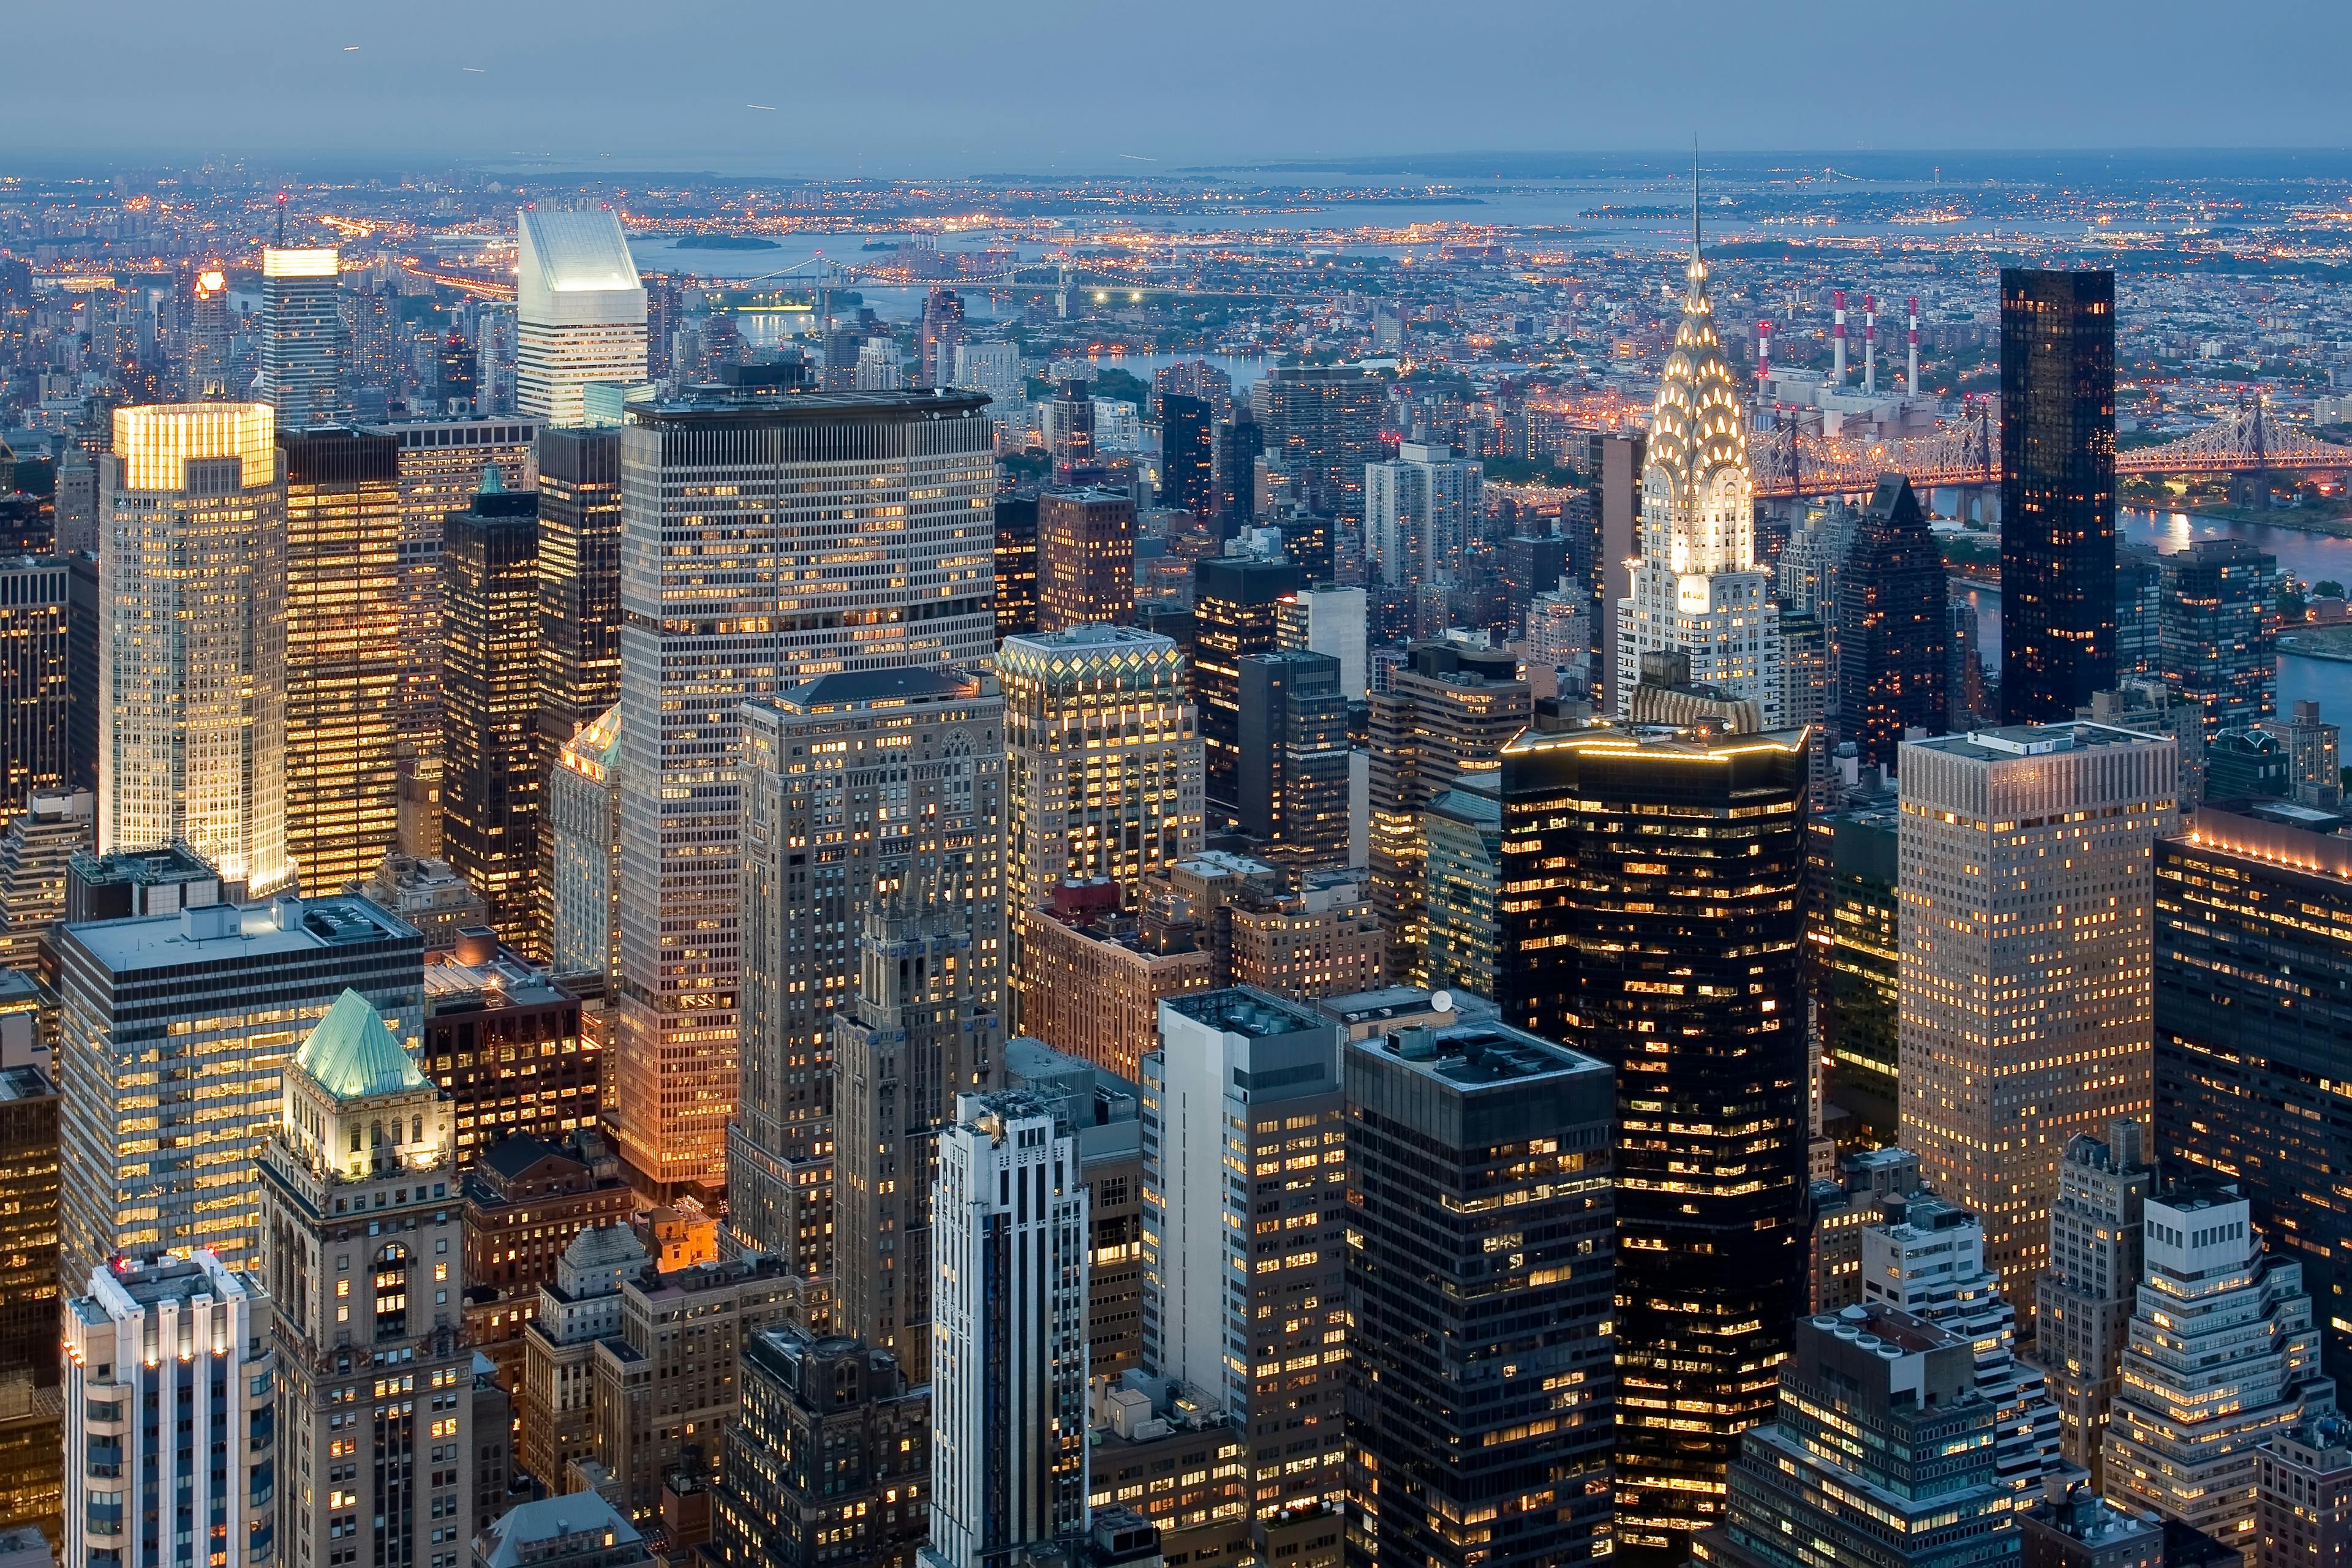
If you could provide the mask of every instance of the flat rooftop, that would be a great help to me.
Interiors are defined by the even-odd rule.
[[[1412,1026],[1352,1042],[1350,1052],[1379,1054],[1423,1077],[1460,1090],[1527,1085],[1543,1079],[1611,1074],[1613,1070],[1602,1062],[1507,1026],[1488,1022],[1470,1022],[1437,1027]]]
[[[1252,1038],[1264,1038],[1331,1027],[1331,1022],[1307,1006],[1252,987],[1232,987],[1224,989],[1188,994],[1163,999],[1163,1005],[1186,1017],[1222,1031]]]
[[[777,707],[810,711],[879,703],[901,703],[930,700],[972,699],[986,694],[986,684],[979,676],[963,676],[941,668],[914,667],[829,674],[778,691],[771,700]]]
[[[1997,763],[2107,746],[2150,745],[2170,742],[2171,737],[2082,721],[2071,721],[2041,725],[2003,726],[1903,742],[1905,749],[1922,749],[1982,762]]]
[[[116,973],[195,963],[246,962],[366,941],[422,939],[413,927],[357,895],[293,901],[299,913],[281,923],[277,917],[278,903],[205,909],[64,926],[68,934],[102,965]]]

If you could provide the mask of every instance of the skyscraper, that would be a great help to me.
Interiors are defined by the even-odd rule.
[[[995,538],[993,552],[995,635],[999,644],[1008,636],[1039,630],[1039,499],[1034,495],[1000,495],[994,503]]]
[[[2121,1118],[2108,1128],[2105,1142],[2093,1134],[2078,1134],[2068,1140],[2051,1210],[2050,1258],[2037,1282],[2035,1361],[2042,1369],[2058,1411],[2061,1457],[2089,1472],[2095,1489],[2102,1483],[2104,1440],[2113,1398],[2120,1385],[2120,1363],[2143,1269],[2144,1205],[2154,1187],[2155,1174],[2143,1124]]]
[[[1380,429],[1386,385],[1372,371],[1354,365],[1284,365],[1276,368],[1252,389],[1253,405],[1264,440],[1263,451],[1293,475],[1304,510],[1360,528],[1366,520],[1364,465],[1381,458]],[[1327,557],[1298,563],[1307,581],[1325,581],[1331,577],[1332,562]]]
[[[1900,1310],[1880,1306],[1856,1306],[1798,1322],[1789,1360],[1782,1365],[1775,1421],[1747,1432],[1731,1472],[1724,1522],[1694,1541],[1694,1560],[1704,1568],[1798,1568],[1819,1562],[1872,1562],[1891,1568],[1960,1568],[2016,1559],[2011,1489],[1997,1480],[1990,1460],[1994,1407],[1974,1389],[1966,1338]]]
[[[281,1493],[273,1392],[278,1365],[269,1337],[269,1309],[255,1281],[201,1248],[187,1256],[154,1255],[92,1269],[65,1310],[67,1446],[75,1458],[67,1468],[65,1562],[130,1568],[171,1568],[205,1557],[255,1564],[280,1562],[276,1495]]]
[[[1517,677],[1516,658],[1505,652],[1446,642],[1414,646],[1408,664],[1396,669],[1386,689],[1370,695],[1370,866],[1373,900],[1389,929],[1391,978],[1402,981],[1425,946],[1425,854],[1423,816],[1429,804],[1465,775],[1496,767],[1507,743],[1527,725],[1532,709],[1528,686]]]
[[[551,955],[556,973],[610,976],[616,962],[617,936],[616,879],[619,834],[617,796],[612,774],[617,759],[619,710],[616,704],[564,743],[546,776],[543,812]]]
[[[1202,750],[1180,649],[1166,637],[1125,627],[1092,626],[1005,638],[996,663],[1005,699],[1008,821],[1005,897],[1018,909],[1043,903],[1065,879],[1112,879],[1130,903],[1139,900],[1142,875],[1194,853],[1202,837]]]
[[[941,1131],[931,1197],[934,1230],[931,1409],[930,1535],[919,1561],[929,1568],[981,1568],[1019,1545],[1049,1542],[1082,1530],[1087,1514],[1087,1336],[1088,1194],[1077,1180],[1076,1151],[1045,1100],[1016,1093],[957,1096],[951,1123]]]
[[[297,1457],[287,1474],[314,1479],[278,1488],[278,1531],[287,1542],[280,1560],[324,1564],[353,1537],[367,1542],[365,1562],[391,1568],[454,1568],[444,1542],[465,1533],[435,1521],[472,1517],[475,1452],[470,1417],[474,1351],[459,1338],[466,1281],[452,1110],[376,1009],[357,991],[345,990],[288,1061],[275,1129],[260,1163],[262,1251],[277,1352],[278,1429]]]
[[[2338,1124],[2333,1084],[2352,1074],[2352,1004],[2336,981],[2352,964],[2352,841],[2208,808],[2198,811],[2188,831],[2158,841],[2155,869],[2155,1142],[2172,1163],[2234,1182],[2265,1236],[2294,1238],[2313,1295],[2325,1308],[2319,1318],[2329,1370],[2352,1373],[2352,1264],[2345,1259],[2352,1231],[2322,1175],[2352,1156],[2352,1131]]]
[[[1883,477],[1869,507],[1858,517],[1837,582],[1838,657],[1836,731],[1839,739],[1854,742],[1861,763],[1884,768],[1893,764],[1896,747],[1911,727],[1939,734],[1948,727],[1947,576],[1941,552],[1907,479],[1893,475]]]
[[[1364,472],[1364,530],[1366,558],[1372,576],[1383,586],[1408,591],[1427,584],[1452,586],[1459,580],[1472,548],[1479,542],[1485,519],[1483,467],[1476,460],[1458,457],[1448,447],[1406,441],[1395,460],[1368,463]]]
[[[741,700],[821,674],[938,663],[973,667],[992,647],[992,436],[982,395],[950,392],[761,395],[730,392],[635,407],[623,437],[620,954],[615,1063],[623,1154],[656,1187],[721,1182],[739,1065],[740,788],[730,771]],[[704,535],[722,530],[736,564],[714,573]]]
[[[2116,567],[2114,273],[2104,270],[2049,270],[2007,268],[2001,275],[2002,664],[2000,689],[2004,721],[2012,725],[2066,720],[2115,681]]]
[[[1163,507],[1183,510],[1205,521],[1215,518],[1215,440],[1210,403],[1204,398],[1165,392],[1160,399],[1162,433],[1160,500]]]
[[[1216,463],[1216,515],[1221,534],[1229,540],[1253,526],[1255,517],[1255,470],[1258,458],[1265,454],[1265,436],[1246,404],[1236,404],[1232,419],[1217,426],[1215,436]]]
[[[190,281],[189,312],[184,331],[184,351],[181,391],[183,399],[191,402],[229,399],[229,359],[231,347],[226,277],[223,270],[208,269],[196,273]]]
[[[1248,654],[1238,660],[1238,739],[1236,806],[1241,830],[1262,841],[1261,853],[1284,864],[1304,868],[1342,867],[1348,858],[1349,763],[1347,699],[1341,691],[1339,659],[1318,653],[1286,650]]]
[[[1339,1027],[1306,1005],[1246,987],[1174,996],[1160,1003],[1160,1047],[1142,1060],[1146,1289],[1143,1362],[1148,1373],[1185,1385],[1203,1410],[1239,1421],[1246,1434],[1255,1518],[1261,1528],[1287,1509],[1339,1506],[1346,1489],[1342,1358],[1325,1358],[1347,1322],[1341,1215],[1348,1209]]]
[[[1487,999],[1495,995],[1500,933],[1501,843],[1500,773],[1490,771],[1462,775],[1452,787],[1436,795],[1423,813],[1425,942],[1415,983],[1433,989],[1465,990]]]
[[[85,1279],[112,1256],[208,1247],[234,1269],[259,1268],[259,1156],[281,1113],[281,1068],[304,1034],[349,989],[391,1018],[401,1041],[421,1038],[421,946],[416,931],[358,897],[302,901],[286,895],[263,907],[221,904],[52,928],[60,972],[60,1086],[66,1092],[60,1136],[67,1163],[62,1194],[64,1278]]]
[[[616,428],[541,431],[538,446],[538,740],[541,766],[550,765],[561,747],[614,704],[619,695],[620,552],[622,527],[620,433]]]
[[[284,886],[294,877],[286,845],[286,492],[268,406],[223,403],[116,409],[112,450],[101,459],[99,847],[102,852],[186,843],[226,877],[259,895]]]
[[[2335,1384],[2321,1373],[2319,1335],[2299,1263],[2267,1248],[2251,1226],[2247,1203],[2230,1188],[2200,1182],[2149,1198],[2145,1205],[2146,1269],[2123,1358],[2123,1374],[2105,1438],[2105,1488],[2109,1500],[2176,1520],[2249,1553],[2257,1544],[2257,1448],[2267,1437],[2335,1408]]]
[[[875,1158],[897,1164],[904,1148],[877,1149],[879,1133],[837,1168],[835,1118],[847,1079],[834,1056],[835,1014],[854,1001],[863,975],[859,941],[868,911],[899,899],[951,911],[969,944],[958,946],[957,988],[981,1034],[948,1059],[913,1047],[894,1055],[912,1079],[887,1109],[905,1138],[945,1114],[950,1095],[993,1087],[994,1043],[1000,1038],[1007,938],[1002,873],[1005,826],[1003,700],[988,678],[935,668],[827,675],[741,707],[741,1085],[737,1117],[728,1131],[729,1226],[736,1238],[788,1260],[799,1274],[839,1273],[872,1262],[833,1254],[832,1237],[854,1235],[830,1217],[838,1183],[877,1181]],[[858,1331],[878,1344],[885,1337],[870,1323]],[[870,1100],[859,1113],[869,1120],[884,1113]],[[936,1044],[926,1016],[915,1031]],[[887,1300],[874,1315],[898,1319]]]
[[[909,1378],[929,1383],[932,1331],[933,1227],[928,1174],[936,1164],[936,1141],[958,1091],[991,1083],[1003,1041],[1001,925],[978,922],[953,883],[942,889],[917,883],[870,905],[864,926],[856,997],[833,1021],[835,1172],[834,1214],[835,1234],[849,1240],[835,1253],[836,1324],[861,1340],[902,1357]]]
[[[315,892],[334,892],[373,873],[396,839],[396,710],[399,671],[401,521],[395,439],[337,427],[277,433],[285,465],[286,847],[304,887]]]
[[[350,416],[347,378],[348,339],[340,302],[339,253],[336,247],[288,247],[274,246],[263,249],[260,373],[254,388],[257,398],[274,408],[278,425],[289,429],[340,423]]]
[[[1603,1555],[1613,1536],[1607,1480],[1613,1440],[1612,1127],[1616,1101],[1606,1065],[1498,1025],[1407,1027],[1345,1047],[1349,1223],[1361,1241],[1346,1248],[1349,1347],[1345,1414],[1353,1462],[1348,1513],[1351,1563],[1569,1563]],[[1515,1369],[1503,1378],[1482,1376],[1474,1369],[1494,1358]]]
[[[593,210],[520,209],[517,217],[517,410],[555,427],[571,428],[586,424],[582,388],[590,382],[637,383],[646,379],[646,298],[616,213],[608,205]]]
[[[2277,658],[2273,624],[2281,576],[2274,557],[2241,539],[2193,540],[2188,549],[2160,557],[2158,668],[2173,700],[2201,710],[2205,741],[2210,743],[2222,731],[2266,724],[2277,716]]]
[[[465,510],[480,488],[486,468],[496,468],[504,489],[522,493],[536,486],[537,422],[510,416],[492,418],[424,418],[369,427],[370,433],[394,436],[399,443],[402,607],[399,642],[401,667],[397,727],[404,758],[442,757],[443,584],[440,561],[445,520],[450,512]]]
[[[528,954],[544,958],[547,951],[538,874],[543,779],[538,729],[540,567],[536,494],[504,491],[491,469],[469,510],[450,514],[444,531],[445,702],[444,847],[446,858],[486,900],[500,941]]]
[[[926,296],[919,321],[919,385],[942,388],[952,383],[957,350],[964,327],[964,307],[961,296],[952,289],[934,288]]]
[[[1127,491],[1090,487],[1048,489],[1036,498],[1036,627],[1047,632],[1089,623],[1126,624],[1132,619],[1135,607],[1135,518],[1133,499]]]
[[[1759,702],[1766,730],[1780,728],[1783,696],[1778,608],[1769,574],[1757,565],[1752,479],[1747,447],[1746,389],[1726,357],[1716,328],[1696,230],[1675,342],[1663,367],[1641,471],[1638,554],[1629,595],[1609,606],[1618,626],[1610,699],[1618,715],[1628,714],[1644,652],[1682,651],[1690,657],[1690,679]]]
[[[2021,1312],[2033,1302],[2033,1278],[2048,1260],[2048,1214],[2067,1139],[2149,1110],[2154,845],[2177,824],[2175,746],[2170,738],[2072,723],[1999,729],[1903,744],[1900,750],[1899,931],[1901,1142],[1920,1154],[1924,1177],[1936,1191],[1983,1216],[1989,1260]]]
[[[1204,751],[1204,793],[1210,807],[1227,818],[1239,814],[1241,724],[1240,703],[1241,659],[1249,655],[1273,652],[1280,647],[1279,605],[1297,592],[1302,583],[1297,564],[1279,557],[1228,555],[1202,560],[1194,566],[1192,692],[1199,710]]]
[[[1605,1060],[1616,1070],[1617,1372],[1616,1527],[1619,1552],[1667,1562],[1692,1532],[1722,1521],[1725,1475],[1741,1431],[1769,1418],[1776,1373],[1808,1294],[1806,1141],[1809,1069],[1800,953],[1807,733],[1731,734],[1598,728],[1522,735],[1502,750],[1503,933],[1497,988],[1504,1021]]]
[[[71,563],[60,557],[24,557],[0,563],[0,810],[20,811],[33,792],[59,790],[71,783],[70,729],[71,679],[69,675],[71,587]]]
[[[1286,649],[1303,649],[1334,657],[1340,664],[1341,692],[1350,703],[1363,701],[1369,690],[1367,594],[1363,587],[1326,584],[1307,586],[1277,606],[1278,646]]]

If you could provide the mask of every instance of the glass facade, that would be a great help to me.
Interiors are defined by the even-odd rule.
[[[398,694],[401,528],[397,444],[392,437],[324,429],[278,432],[286,466],[286,827],[288,849],[303,887],[313,892],[335,891],[372,875],[395,841],[397,822],[395,708]]]
[[[1777,1373],[1810,1289],[1807,1226],[1808,1068],[1801,958],[1808,733],[1785,731],[1720,738],[1604,729],[1521,736],[1502,753],[1504,875],[1499,992],[1504,1021],[1601,1058],[1617,1071],[1616,1206],[1618,1218],[1616,1525],[1618,1550],[1645,1563],[1679,1561],[1693,1532],[1723,1520],[1725,1476],[1743,1430],[1770,1419]]]
[[[444,852],[450,863],[486,901],[501,942],[542,961],[549,952],[538,886],[542,780],[537,728],[540,666],[537,496],[484,491],[468,511],[453,513],[446,522],[442,560],[445,586],[445,767],[443,795]]]
[[[2004,268],[2001,275],[2001,456],[2002,702],[2004,721],[2011,725],[2065,720],[2116,681],[2115,321],[2112,271]]]

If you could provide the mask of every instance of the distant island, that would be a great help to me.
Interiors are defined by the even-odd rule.
[[[693,234],[679,237],[674,243],[677,249],[727,250],[770,250],[782,248],[778,242],[759,237],[716,234]]]

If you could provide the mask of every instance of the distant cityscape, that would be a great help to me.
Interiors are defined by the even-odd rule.
[[[244,163],[0,176],[0,1568],[1496,1568],[1622,1560],[1647,1568],[2341,1568],[2352,1551],[2352,315],[2340,301],[2352,164],[2240,154],[1384,158],[1101,177],[828,181],[471,167],[331,176]]]

